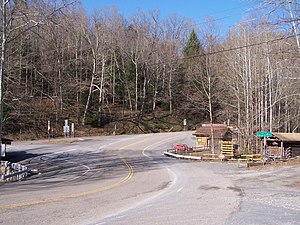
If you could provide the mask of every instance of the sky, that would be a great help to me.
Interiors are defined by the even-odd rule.
[[[216,22],[220,23],[222,28],[221,31],[223,33],[229,30],[229,28],[243,19],[249,10],[254,5],[250,1],[242,0],[81,0],[83,5],[89,13],[93,11],[96,7],[97,9],[106,8],[110,6],[115,6],[121,14],[122,13],[127,18],[135,13],[139,9],[144,12],[147,12],[155,10],[159,10],[163,19],[173,14],[176,14],[195,20],[199,27],[203,24],[207,16],[213,16]]]

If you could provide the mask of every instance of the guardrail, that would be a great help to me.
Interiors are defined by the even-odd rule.
[[[201,160],[201,157],[199,156],[191,156],[185,155],[175,154],[169,151],[167,151],[162,154],[170,157],[172,157],[180,159],[184,159],[197,160]]]
[[[9,182],[18,181],[24,178],[28,175],[28,169],[27,167],[17,163],[13,163],[6,161],[1,161],[1,168],[2,172],[1,179],[3,182]]]

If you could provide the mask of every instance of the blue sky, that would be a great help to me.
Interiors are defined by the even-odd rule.
[[[95,8],[99,9],[108,7],[113,5],[117,7],[118,11],[127,17],[133,14],[139,9],[145,12],[153,10],[159,10],[162,17],[166,17],[175,13],[176,14],[195,20],[200,26],[204,21],[206,16],[214,16],[214,17],[218,23],[221,23],[223,32],[227,31],[228,29],[242,19],[246,14],[253,4],[250,3],[250,1],[242,0],[175,0],[82,0],[83,5],[89,13]]]

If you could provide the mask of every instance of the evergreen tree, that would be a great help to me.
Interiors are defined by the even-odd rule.
[[[206,57],[204,54],[204,49],[199,40],[195,31],[196,30],[192,30],[189,37],[183,50],[184,58],[184,74],[182,78],[181,78],[184,91],[182,94],[184,95],[183,107],[185,110],[185,114],[191,116],[189,117],[196,118],[202,120],[206,120],[207,118],[205,109],[203,110],[205,103],[205,93],[203,93],[203,89],[202,80],[206,73]]]
[[[200,53],[201,49],[201,45],[196,33],[194,29],[193,29],[187,42],[185,47],[184,48],[184,55],[185,57],[189,57],[194,56]]]

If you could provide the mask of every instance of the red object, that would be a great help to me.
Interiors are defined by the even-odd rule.
[[[188,150],[188,146],[185,144],[177,144],[173,146],[173,148],[180,151],[184,151]]]

